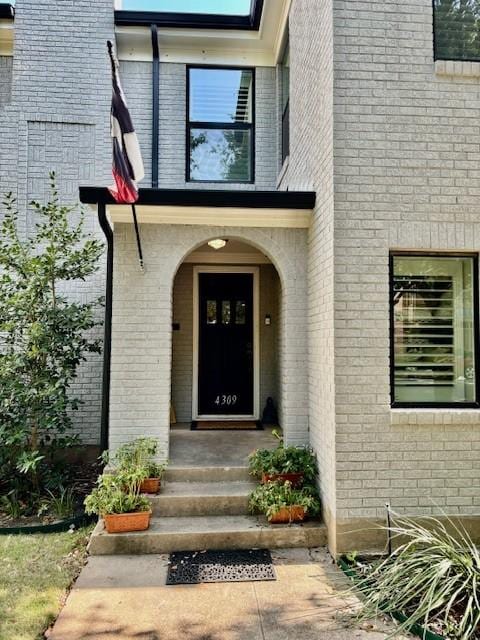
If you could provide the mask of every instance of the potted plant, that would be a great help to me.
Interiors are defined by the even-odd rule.
[[[149,500],[139,492],[140,482],[138,476],[128,475],[121,473],[114,474],[104,474],[97,479],[97,486],[84,500],[86,514],[97,514],[103,518],[107,532],[114,533],[145,530],[149,528],[151,513],[151,506]]]
[[[272,450],[266,449],[258,449],[250,454],[249,459],[249,467],[251,475],[261,479],[262,483],[273,481],[289,481],[295,487],[299,487],[304,483],[313,484],[317,473],[317,464],[315,455],[312,449],[308,447],[284,446],[281,438],[276,448]],[[274,431],[274,435],[278,436]]]
[[[284,481],[268,482],[257,487],[250,496],[249,501],[249,508],[252,513],[259,512],[265,514],[269,522],[273,524],[299,522],[304,520],[307,515],[312,516],[318,515],[320,508],[320,503],[316,491],[313,487],[304,487],[300,489],[294,487],[290,481]]]
[[[104,455],[104,461],[108,463],[111,460],[117,471],[121,473],[134,473],[140,479],[139,490],[142,493],[156,494],[159,491],[162,477],[166,468],[166,464],[157,463],[154,459],[158,452],[158,442],[155,438],[147,437],[142,437],[120,446],[111,459],[108,453]]]

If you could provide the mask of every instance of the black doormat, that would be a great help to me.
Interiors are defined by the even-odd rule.
[[[176,552],[170,555],[166,585],[225,582],[268,581],[277,580],[271,557],[270,551],[265,549],[256,549],[254,550],[216,550]]]
[[[262,422],[253,420],[247,421],[238,420],[232,421],[210,420],[208,421],[192,421],[191,426],[191,430],[205,431],[222,430],[230,431],[239,430],[263,430]]]

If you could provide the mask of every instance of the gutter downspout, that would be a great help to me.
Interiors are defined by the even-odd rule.
[[[160,68],[159,59],[158,30],[156,24],[151,24],[151,32],[152,52],[153,56],[152,61],[152,143],[151,147],[152,153],[152,175],[151,180],[152,184],[152,188],[158,188],[159,170],[158,162],[159,148],[159,76]]]
[[[101,420],[100,447],[101,453],[108,449],[109,443],[110,382],[111,356],[112,314],[113,257],[113,232],[106,216],[106,207],[105,203],[98,203],[98,219],[107,242],[107,260],[106,281],[105,306],[103,357],[102,401]]]

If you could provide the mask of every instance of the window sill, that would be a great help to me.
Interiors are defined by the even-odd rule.
[[[402,408],[390,408],[390,424],[395,425],[453,425],[480,424],[480,409],[465,408],[465,409],[440,408],[436,409],[428,408],[423,409],[419,408],[406,409]]]
[[[480,77],[480,62],[457,61],[443,60],[435,60],[435,74],[440,75],[472,77]]]

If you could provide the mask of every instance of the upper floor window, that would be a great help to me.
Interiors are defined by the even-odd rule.
[[[123,10],[150,11],[198,14],[209,14],[242,16],[251,14],[251,0],[236,0],[228,2],[224,0],[122,0],[115,0],[115,8]]]
[[[282,165],[289,154],[289,105],[290,83],[290,61],[289,46],[287,42],[280,66],[281,79],[281,101],[282,123]]]
[[[457,60],[480,61],[480,3],[476,0],[434,0],[434,28],[435,58],[442,60]]]
[[[188,75],[187,172],[187,180],[194,181],[221,182],[253,182],[254,116],[254,73],[252,69],[227,68],[208,68],[190,67],[187,71]]]
[[[478,332],[477,271],[477,256],[427,255],[404,255],[392,255],[391,292],[392,341],[392,398],[394,406],[478,406],[476,366],[477,357],[476,348]]]

